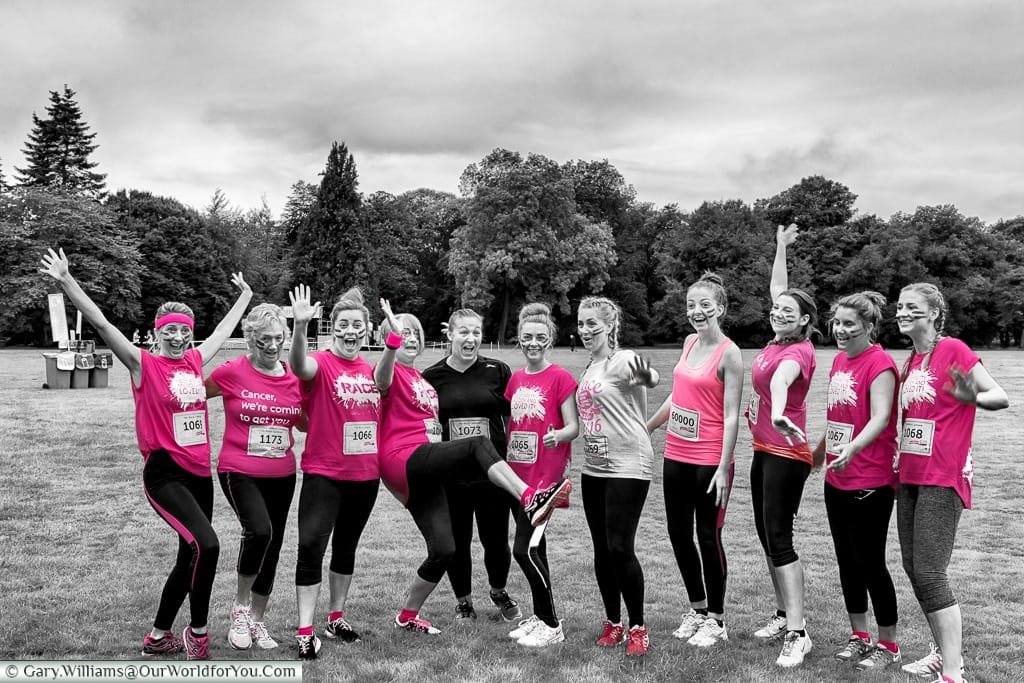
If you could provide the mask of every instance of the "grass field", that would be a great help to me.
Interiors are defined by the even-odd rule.
[[[731,641],[710,651],[698,651],[670,637],[687,602],[666,532],[659,470],[638,532],[638,551],[646,576],[646,612],[653,646],[648,657],[627,661],[622,650],[602,651],[593,645],[603,614],[591,563],[592,549],[577,492],[570,510],[557,513],[549,529],[549,551],[557,606],[567,634],[564,645],[527,653],[506,638],[510,625],[499,622],[488,604],[479,548],[475,548],[475,590],[480,618],[469,628],[452,624],[454,601],[445,580],[427,603],[423,613],[445,631],[434,639],[395,631],[390,626],[407,584],[424,555],[423,542],[407,513],[383,488],[360,547],[347,616],[365,640],[354,647],[325,642],[319,660],[305,665],[306,681],[333,680],[767,681],[904,680],[898,673],[864,676],[831,660],[831,652],[845,642],[848,630],[822,499],[822,473],[810,475],[797,525],[796,544],[807,571],[807,621],[815,647],[800,670],[783,673],[774,666],[778,647],[760,648],[749,635],[773,608],[769,578],[753,526],[749,492],[750,436],[741,424],[736,478],[724,534],[730,574],[726,608]],[[128,372],[118,364],[111,372],[109,389],[41,390],[45,375],[39,350],[1,349],[0,382],[7,392],[0,416],[0,659],[136,659],[176,549],[176,537],[148,506],[141,489],[142,460],[136,447]],[[988,369],[1010,394],[1011,408],[995,414],[980,412],[975,431],[975,510],[964,513],[951,569],[954,589],[963,606],[968,679],[972,681],[1024,681],[1024,524],[1021,465],[1024,448],[1024,365],[1018,352],[992,351],[981,353]],[[217,486],[214,522],[223,546],[211,611],[214,659],[294,658],[295,501],[267,623],[284,647],[268,652],[235,652],[225,642],[240,527]],[[926,653],[928,629],[901,568],[894,522],[889,539],[890,564],[901,603],[901,646],[910,660]],[[809,433],[816,441],[823,427],[827,372],[834,350],[820,350],[810,401]],[[649,396],[649,412],[666,396],[677,350],[646,350],[665,379]],[[578,375],[587,360],[587,352],[559,349],[552,358]],[[513,564],[508,590],[526,608],[530,601],[527,583]],[[215,455],[224,426],[219,399],[212,400],[210,413]],[[489,353],[520,368],[521,354],[511,349]],[[749,393],[749,364],[755,351],[743,351],[748,373],[744,399]],[[419,365],[424,367],[441,356],[428,351]],[[187,603],[174,628],[187,624]],[[323,593],[316,618],[322,620],[326,597]],[[573,476],[578,483],[579,457],[574,458]],[[655,438],[656,453],[664,442],[662,431]],[[241,353],[223,352],[218,363]]]

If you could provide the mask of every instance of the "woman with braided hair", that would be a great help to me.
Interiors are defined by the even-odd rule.
[[[897,520],[903,564],[936,643],[928,655],[902,668],[907,673],[926,676],[939,674],[938,681],[962,681],[962,620],[960,607],[950,588],[947,573],[961,511],[972,506],[973,463],[971,442],[976,409],[997,410],[1008,407],[1008,396],[987,372],[977,355],[962,341],[942,335],[947,312],[945,301],[937,286],[929,283],[913,283],[901,289],[895,316],[900,332],[911,339],[914,347],[902,370],[900,396],[902,423],[897,464],[900,486],[897,495]]]
[[[594,546],[595,573],[607,617],[596,645],[610,648],[626,640],[626,654],[631,656],[645,655],[649,646],[649,635],[644,620],[644,575],[634,548],[637,528],[653,475],[653,450],[646,424],[646,390],[658,384],[659,376],[646,359],[629,350],[619,348],[618,339],[621,311],[615,303],[604,297],[587,297],[581,301],[578,311],[578,334],[592,357],[580,380],[576,399],[585,443],[581,483],[584,509]],[[624,626],[621,616],[621,604],[624,600],[630,622]]]

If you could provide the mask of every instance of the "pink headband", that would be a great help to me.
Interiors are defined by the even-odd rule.
[[[192,318],[185,314],[181,313],[168,313],[159,318],[155,322],[155,327],[158,329],[168,324],[177,323],[184,324],[188,326],[190,330],[194,329],[194,322]]]

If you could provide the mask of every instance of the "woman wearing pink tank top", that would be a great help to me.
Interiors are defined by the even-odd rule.
[[[743,380],[742,360],[739,348],[723,333],[720,326],[727,309],[727,297],[721,278],[712,273],[707,273],[687,290],[686,315],[696,333],[688,336],[673,375],[672,392],[646,424],[651,432],[667,422],[663,481],[668,532],[691,605],[673,636],[697,647],[710,647],[728,638],[724,620],[724,607],[727,567],[722,538],[726,507],[732,484]],[[700,550],[694,543],[694,522]]]
[[[941,674],[941,680],[962,681],[962,618],[960,606],[951,590],[947,573],[962,510],[971,508],[973,479],[972,431],[977,408],[996,411],[1008,407],[1007,393],[993,379],[972,350],[960,340],[943,336],[947,310],[943,294],[931,283],[913,283],[901,289],[895,315],[900,332],[911,339],[914,347],[901,372],[900,404],[902,421],[898,459],[900,485],[897,495],[897,520],[903,565],[929,625],[935,644],[928,655],[902,668],[907,673],[919,675]]]
[[[143,459],[143,487],[150,505],[178,535],[178,557],[163,589],[152,629],[144,636],[142,655],[176,654],[184,649],[189,659],[209,659],[209,635],[207,631],[209,604],[219,553],[219,542],[212,526],[213,495],[206,400],[201,368],[214,357],[240,320],[253,294],[239,272],[231,280],[242,292],[228,313],[202,344],[193,348],[194,315],[188,306],[175,302],[164,303],[156,313],[157,348],[154,353],[138,348],[110,322],[69,273],[69,262],[62,249],[58,253],[50,249],[43,258],[41,271],[56,280],[71,301],[129,371],[136,409],[136,432]],[[187,596],[190,602],[191,622],[179,641],[171,632],[176,614]]]

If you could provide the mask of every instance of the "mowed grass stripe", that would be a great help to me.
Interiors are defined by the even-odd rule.
[[[729,643],[709,651],[698,651],[670,637],[688,603],[666,532],[659,467],[638,532],[638,551],[646,576],[646,618],[652,634],[652,653],[638,661],[626,660],[621,649],[606,652],[592,645],[604,616],[592,568],[592,550],[578,491],[569,510],[557,512],[548,534],[556,603],[567,634],[564,645],[528,652],[506,638],[511,626],[499,621],[488,599],[480,547],[474,547],[474,594],[480,618],[468,628],[453,624],[451,588],[444,581],[423,610],[445,632],[433,639],[395,631],[390,626],[409,580],[425,554],[423,542],[406,511],[382,488],[361,545],[347,615],[365,641],[354,647],[325,641],[320,660],[306,665],[306,680],[550,680],[827,681],[865,678],[831,660],[831,652],[844,643],[849,631],[822,500],[822,473],[811,474],[796,525],[796,545],[806,567],[808,626],[815,648],[799,671],[781,672],[773,665],[778,647],[759,647],[749,635],[773,608],[770,582],[752,522],[749,488],[750,435],[743,423],[738,444],[736,478],[724,533],[730,571],[727,599]],[[135,658],[153,617],[159,594],[176,551],[177,538],[149,507],[141,488],[142,462],[135,445],[132,398],[126,369],[115,363],[107,389],[43,391],[44,365],[38,350],[0,349],[0,380],[9,392],[0,410],[0,451],[7,459],[0,471],[0,656],[7,658]],[[1010,410],[979,414],[975,429],[976,509],[963,514],[951,571],[955,591],[963,606],[966,655],[970,681],[1021,681],[1024,662],[1023,596],[1024,520],[1020,505],[1024,367],[1016,351],[981,352],[988,369],[1010,394]],[[212,654],[217,659],[293,658],[297,490],[267,623],[284,647],[270,652],[234,652],[225,642],[240,528],[216,483],[214,523],[221,540],[221,556],[211,609]],[[927,627],[901,568],[895,523],[891,524],[888,556],[900,599],[901,643],[908,659],[924,655],[929,639]],[[816,440],[823,430],[827,373],[835,350],[818,350],[818,370],[809,399],[809,434]],[[664,383],[649,393],[649,413],[667,396],[677,349],[648,349]],[[578,376],[588,359],[586,352],[558,349],[551,358]],[[530,614],[529,588],[514,564],[508,590]],[[210,413],[215,456],[224,427],[220,400],[212,400]],[[484,352],[519,368],[522,356],[514,348]],[[747,377],[743,400],[749,395],[749,365],[757,350],[743,351]],[[441,356],[428,351],[418,364],[421,369]],[[577,485],[581,459],[577,448],[572,470]],[[187,620],[187,602],[174,626],[180,630]],[[326,586],[317,610],[320,621],[326,609]],[[893,671],[871,680],[905,680]],[[654,437],[656,452],[661,453],[663,430]],[[222,352],[216,364],[241,353]]]

